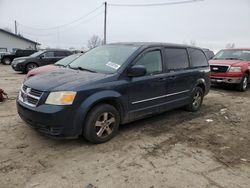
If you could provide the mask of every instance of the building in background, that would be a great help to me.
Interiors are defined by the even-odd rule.
[[[17,35],[15,34],[0,28],[0,51],[5,52],[13,52],[17,50],[15,49],[28,49],[37,50],[40,44],[36,42],[29,39],[25,38],[20,35]]]

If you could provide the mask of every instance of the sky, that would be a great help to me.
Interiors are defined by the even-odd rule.
[[[225,47],[229,43],[235,43],[235,47],[250,47],[250,0],[203,0],[192,3],[181,4],[162,6],[139,7],[111,6],[113,4],[144,4],[174,2],[182,1],[184,0],[107,0],[108,5],[107,12],[107,42],[158,42],[183,43],[190,44],[192,40],[196,46],[207,48],[217,51]],[[103,0],[0,0],[0,28],[8,28],[14,33],[14,21],[17,20],[17,29],[20,34],[27,38],[41,43],[41,47],[62,48],[74,48],[79,49],[87,46],[87,42],[91,36],[96,35],[103,39],[104,15],[104,11]]]

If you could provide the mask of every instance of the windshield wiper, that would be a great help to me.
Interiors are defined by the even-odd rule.
[[[65,65],[59,64],[53,64],[56,66],[63,67],[67,67]]]
[[[86,71],[96,73],[96,71],[90,70],[79,66],[77,67],[73,67],[69,65],[69,68],[76,70]]]
[[[226,60],[240,60],[244,61],[244,59],[238,58],[226,58]]]

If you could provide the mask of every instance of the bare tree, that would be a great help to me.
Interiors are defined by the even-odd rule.
[[[102,43],[102,41],[99,36],[95,35],[93,35],[88,41],[88,48],[91,49],[92,49],[96,47],[101,45]]]
[[[190,43],[191,46],[196,46],[196,41],[195,40],[191,40]]]
[[[235,43],[228,43],[228,45],[227,43],[225,47],[228,48],[235,48]]]

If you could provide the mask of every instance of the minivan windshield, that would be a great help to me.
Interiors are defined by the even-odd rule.
[[[241,60],[250,61],[250,50],[222,50],[220,51],[215,55],[213,59],[224,60]]]
[[[45,52],[43,51],[39,51],[35,53],[34,52],[31,56],[30,54],[30,57],[36,57],[42,54],[43,53]]]
[[[104,45],[106,46],[101,46],[93,49],[89,51],[72,62],[69,67],[73,69],[85,70],[93,72],[96,72],[110,74],[115,73],[132,54],[133,53],[138,49],[138,46],[126,45]]]

